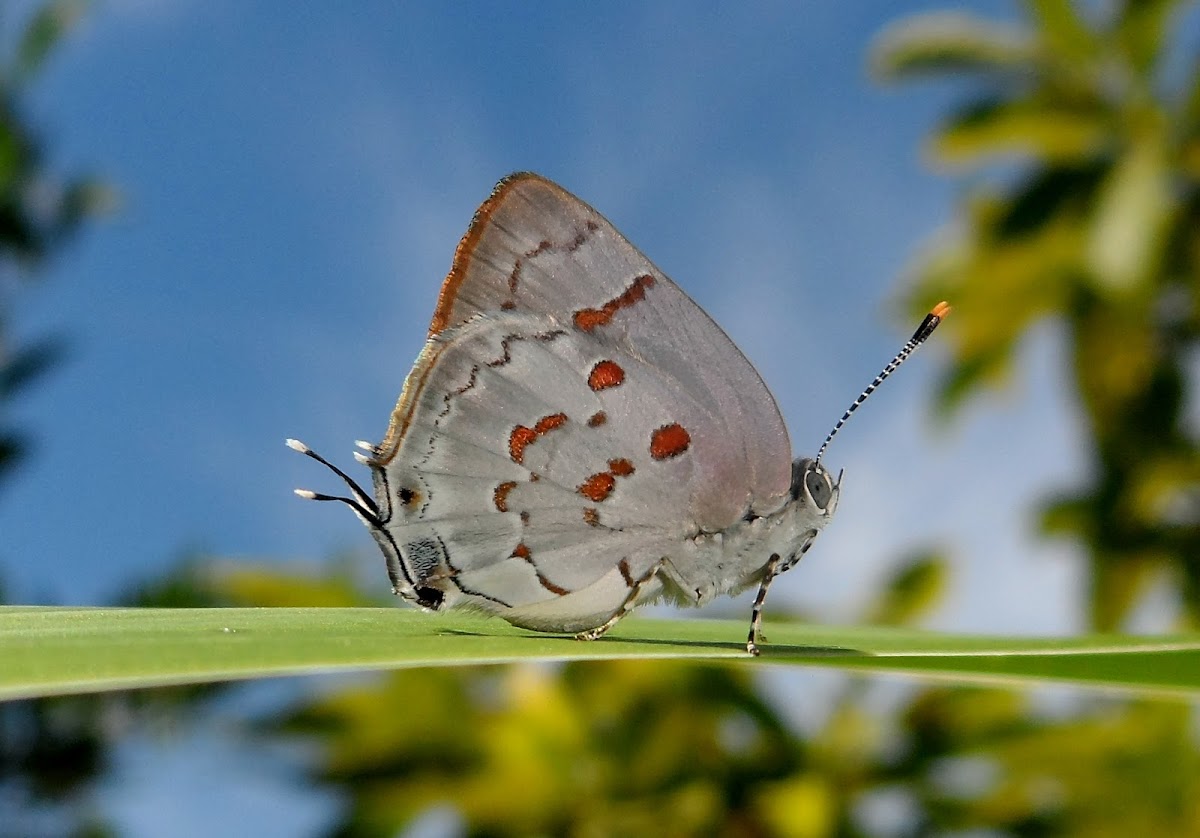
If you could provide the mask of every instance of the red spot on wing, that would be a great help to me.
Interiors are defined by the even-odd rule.
[[[497,510],[501,512],[508,512],[507,499],[509,493],[517,485],[515,481],[506,481],[499,484],[495,489],[493,495],[494,504]]]
[[[536,565],[532,558],[530,549],[521,541],[514,549],[511,556],[525,560],[534,567],[537,579],[544,588],[554,594],[560,596],[564,596],[571,593],[570,590],[556,584],[543,575]]]
[[[538,420],[534,428],[535,432],[540,436],[563,425],[567,420],[566,414],[562,413],[558,413],[545,416]]]
[[[618,568],[624,580],[628,587],[633,588],[635,584],[627,559],[623,558],[618,562]]]
[[[508,287],[510,296],[515,296],[520,283],[520,275],[523,265],[522,259],[517,259],[510,272],[508,283]],[[516,307],[514,302],[512,307]]]
[[[622,458],[616,458],[608,461],[609,471],[615,476],[619,476],[623,477],[631,475],[635,472],[635,467],[629,460]]]
[[[593,428],[601,426],[607,422],[607,414],[603,411],[599,411],[587,419],[587,425]]]
[[[573,316],[574,324],[583,331],[591,331],[598,327],[607,325],[618,311],[624,308],[629,308],[645,299],[646,289],[653,286],[655,282],[654,278],[646,273],[635,278],[632,284],[621,294],[605,303],[598,309],[594,308],[582,309],[575,312]]]
[[[583,513],[583,518],[586,524],[593,527],[598,527],[600,524],[600,518],[598,510],[593,507],[585,507]]]
[[[510,458],[516,463],[522,464],[526,448],[540,437],[566,423],[568,417],[563,413],[558,413],[545,416],[539,419],[532,428],[517,424],[510,432],[509,445]]]
[[[547,590],[559,596],[564,596],[570,594],[570,590],[556,584],[551,581],[539,571],[537,571],[537,578],[540,584]]]
[[[588,477],[578,488],[578,492],[594,502],[602,502],[609,496],[615,487],[616,481],[614,476],[608,472],[599,472]]]
[[[650,446],[650,455],[657,460],[669,459],[683,454],[690,445],[690,435],[684,427],[677,423],[671,423],[660,427],[651,433]]]
[[[618,386],[625,381],[625,372],[621,366],[610,360],[603,360],[594,365],[588,377],[588,385],[594,392]]]
[[[608,461],[608,471],[595,473],[589,476],[577,489],[580,494],[597,503],[604,501],[615,490],[617,477],[627,477],[635,473],[635,468],[632,462],[623,458],[615,458]],[[587,518],[587,510],[585,510],[585,521]]]
[[[537,439],[537,433],[532,429],[518,424],[510,433],[509,446],[510,457],[514,462],[519,464],[523,462],[525,448]]]

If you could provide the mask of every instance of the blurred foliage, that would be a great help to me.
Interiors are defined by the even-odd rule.
[[[22,113],[21,100],[25,88],[33,82],[56,43],[80,13],[81,3],[60,1],[46,4],[22,22],[24,28],[14,37],[5,26],[4,9],[0,10],[0,37],[6,38],[0,56],[0,481],[4,480],[28,447],[28,439],[4,416],[9,402],[43,374],[61,356],[61,343],[51,337],[18,344],[11,335],[12,313],[20,293],[37,277],[36,269],[89,217],[105,207],[111,198],[107,188],[87,176],[64,179],[46,170],[43,144]]]
[[[63,179],[45,168],[45,146],[22,112],[22,97],[82,8],[77,2],[50,2],[27,14],[8,5],[0,9],[0,168],[0,483],[4,482],[28,447],[28,439],[6,415],[13,399],[38,380],[61,355],[61,343],[53,338],[19,342],[13,337],[12,322],[19,297],[37,277],[37,271],[108,199],[106,188],[86,177]],[[89,792],[108,766],[108,747],[118,734],[123,713],[118,699],[73,698],[0,704],[0,835],[56,835],[103,836],[111,833]],[[13,10],[21,20],[8,19]]]
[[[357,838],[398,835],[418,825],[436,835],[886,836],[944,834],[1124,836],[1133,834],[1200,835],[1200,761],[1193,709],[1183,703],[1062,700],[1042,708],[1026,694],[1002,689],[913,688],[875,679],[839,680],[832,697],[794,671],[744,666],[701,666],[671,661],[618,661],[401,671],[299,702],[260,721],[259,734],[320,744],[309,780],[340,792],[345,814],[332,834]],[[321,575],[228,565],[196,578],[224,602],[279,605],[372,604],[377,600],[354,595],[343,568]],[[947,572],[943,558],[919,552],[898,566],[860,618],[911,624],[926,615]],[[793,705],[814,724],[795,725]]]
[[[116,734],[116,726],[120,717],[119,707],[112,699],[87,697],[0,703],[0,797],[4,802],[5,821],[0,824],[0,835],[38,835],[43,834],[108,835],[95,800],[89,795],[93,785],[108,767],[108,749]]]
[[[938,689],[921,693],[902,712],[900,719],[907,736],[906,754],[893,767],[919,804],[916,833],[987,829],[990,834],[1120,836],[1145,835],[1200,836],[1200,762],[1191,707],[1181,704],[1111,702],[1092,705],[1087,713],[1063,719],[1037,717],[1017,692]]]
[[[945,557],[938,553],[926,552],[914,554],[898,562],[888,582],[872,607],[863,617],[863,622],[886,625],[904,625],[918,621],[922,615],[931,611],[940,600],[949,581],[949,568]]]
[[[95,838],[116,834],[108,823],[97,790],[113,767],[113,748],[132,730],[180,730],[190,723],[198,704],[229,690],[227,684],[198,684],[173,688],[0,702],[0,836],[61,835]],[[207,562],[191,557],[181,560],[173,572],[134,588],[118,599],[118,604],[147,607],[211,607],[229,603],[208,581]]]
[[[940,404],[947,412],[1010,378],[1028,329],[1047,319],[1061,326],[1069,355],[1068,381],[1078,402],[1091,459],[1079,488],[1049,500],[1042,508],[1043,531],[1079,540],[1088,551],[1090,620],[1098,630],[1118,629],[1154,581],[1164,579],[1182,594],[1186,623],[1200,623],[1200,464],[1194,415],[1188,416],[1200,312],[1200,55],[1182,55],[1174,37],[1183,21],[1197,22],[1195,3],[1137,0],[1097,5],[1055,0],[1026,0],[1024,26],[1002,26],[957,12],[923,15],[896,25],[877,42],[874,69],[885,79],[967,77],[969,94],[934,133],[928,151],[934,161],[974,173],[959,219],[921,259],[904,304],[915,314],[940,299],[952,299],[956,311],[946,330],[955,355],[941,383]]]

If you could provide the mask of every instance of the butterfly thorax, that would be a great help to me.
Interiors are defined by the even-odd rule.
[[[698,533],[684,540],[682,549],[685,562],[675,562],[668,556],[661,575],[665,582],[662,592],[667,599],[681,605],[702,605],[719,595],[737,593],[761,581],[772,556],[778,556],[775,574],[795,565],[811,545],[819,532],[833,517],[841,487],[823,467],[807,458],[793,461],[793,480],[789,497],[778,510],[761,515],[749,512],[739,521],[719,531]]]

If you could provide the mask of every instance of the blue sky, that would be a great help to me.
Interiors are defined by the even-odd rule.
[[[472,211],[504,173],[527,168],[552,177],[599,209],[722,325],[758,367],[783,408],[797,453],[812,453],[842,411],[913,327],[893,306],[906,268],[952,213],[961,184],[928,169],[920,141],[960,91],[944,84],[881,89],[866,74],[866,48],[888,21],[945,3],[544,4],[342,4],[112,0],[98,3],[55,56],[29,104],[59,170],[100,173],[123,195],[119,212],[93,227],[51,266],[45,283],[22,299],[17,326],[24,335],[59,333],[70,339],[71,357],[19,405],[18,416],[39,433],[35,454],[5,489],[0,506],[0,573],[14,600],[98,605],[194,548],[235,560],[316,562],[350,548],[384,588],[383,564],[368,534],[346,510],[301,502],[292,487],[328,488],[323,471],[282,444],[291,435],[347,465],[353,439],[380,439],[405,375],[419,350],[442,277]],[[1054,330],[1045,328],[1030,345],[1013,386],[936,428],[924,404],[944,355],[936,338],[859,413],[830,450],[826,463],[847,470],[838,516],[802,564],[771,590],[775,606],[790,602],[832,620],[848,620],[895,557],[918,547],[943,546],[956,558],[954,586],[935,624],[961,630],[1052,632],[1077,628],[1079,567],[1069,547],[1036,541],[1028,509],[1050,488],[1072,484],[1083,460]],[[1012,16],[1011,3],[957,3],[993,17]]]

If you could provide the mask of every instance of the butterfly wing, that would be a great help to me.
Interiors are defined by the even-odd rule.
[[[769,514],[788,501],[791,451],[779,409],[754,368],[714,322],[595,211],[550,181],[525,173],[504,180],[480,210],[459,247],[430,326],[430,340],[409,377],[376,457],[377,490],[408,579],[415,587],[437,581],[520,624],[562,630],[592,627],[615,610],[638,579],[665,557],[676,557],[699,532],[721,532],[748,513]]]
[[[584,331],[604,344],[647,361],[676,381],[676,387],[706,410],[718,438],[704,444],[705,476],[715,476],[719,483],[691,486],[698,520],[704,529],[721,529],[750,502],[773,511],[789,489],[791,450],[786,428],[773,397],[755,369],[719,326],[688,296],[591,207],[552,182],[532,173],[517,173],[503,180],[480,208],[457,250],[430,325],[431,337],[477,316],[507,311],[540,314],[564,328]],[[402,397],[382,447],[385,459],[404,423],[405,401]]]

